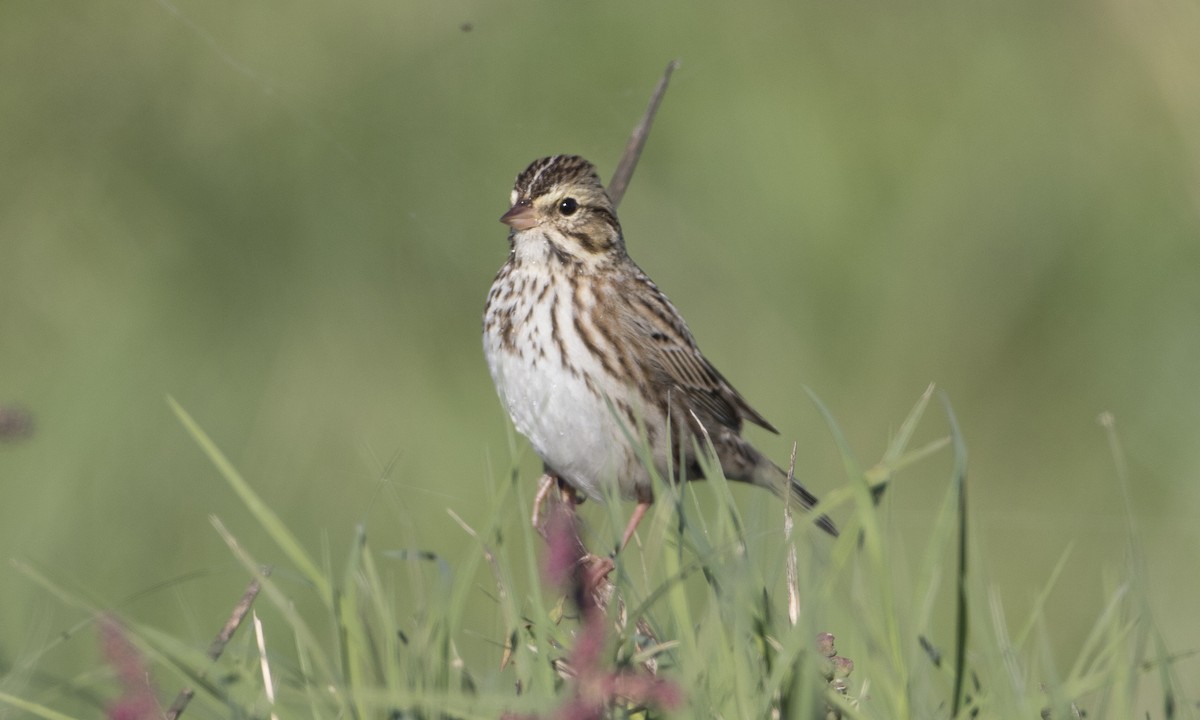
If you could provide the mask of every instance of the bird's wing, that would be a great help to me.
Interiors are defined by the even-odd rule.
[[[703,410],[718,422],[735,430],[740,430],[743,420],[748,420],[773,432],[778,432],[765,418],[761,416],[701,353],[696,347],[661,344],[658,352],[652,355],[666,372],[675,387],[682,391],[686,403],[695,411]]]
[[[747,420],[773,432],[779,432],[743,398],[699,350],[691,333],[682,317],[662,292],[642,273],[637,279],[643,286],[636,291],[624,293],[622,303],[630,314],[627,327],[634,329],[641,352],[633,354],[641,359],[652,382],[664,383],[672,393],[672,402],[679,402],[696,414],[707,427],[710,421],[740,432],[743,420]]]

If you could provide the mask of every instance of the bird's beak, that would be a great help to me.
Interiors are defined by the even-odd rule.
[[[505,214],[500,217],[500,222],[505,224],[518,231],[528,230],[534,227],[538,224],[536,219],[534,210],[531,204],[518,202],[509,209]]]

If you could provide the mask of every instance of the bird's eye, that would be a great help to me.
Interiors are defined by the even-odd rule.
[[[558,208],[560,213],[564,216],[569,216],[575,213],[578,208],[578,203],[574,198],[568,197],[559,202]]]

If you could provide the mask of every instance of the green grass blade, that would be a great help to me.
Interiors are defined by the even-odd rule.
[[[951,429],[954,451],[953,485],[957,489],[959,530],[957,541],[958,560],[956,578],[955,660],[951,717],[958,717],[964,699],[963,695],[966,685],[966,661],[969,619],[968,612],[970,607],[967,582],[968,562],[968,511],[966,476],[967,472],[967,449],[948,398],[942,395],[943,403]]]
[[[904,453],[926,409],[936,387],[932,382],[926,389],[912,409],[901,424],[885,452],[880,463],[894,468]]]
[[[334,604],[331,584],[297,539],[280,519],[249,485],[224,454],[198,424],[173,397],[167,396],[168,403],[182,424],[231,487],[288,558],[316,588],[320,597],[328,609],[332,610]]]
[[[308,657],[312,660],[319,677],[308,679],[312,682],[331,688],[340,688],[331,695],[341,703],[345,703],[345,693],[341,690],[342,680],[333,665],[320,650],[321,645],[317,640],[316,635],[299,613],[294,604],[273,579],[261,571],[262,566],[251,556],[217,518],[213,515],[210,519],[214,527],[236,558],[251,575],[259,580],[263,593],[286,619],[297,639],[310,653]]]
[[[6,703],[18,709],[40,718],[47,720],[77,720],[72,716],[63,714],[41,705],[4,692],[0,692],[0,702]]]

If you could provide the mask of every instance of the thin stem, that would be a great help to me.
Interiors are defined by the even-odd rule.
[[[679,60],[672,60],[666,67],[653,93],[643,116],[631,134],[621,159],[608,186],[608,193],[614,205],[618,207],[630,181],[645,144],[658,109],[665,94],[671,74],[679,67]]]
[[[233,610],[228,620],[214,639],[208,650],[208,657],[214,662],[219,659],[229,641],[246,616],[261,588],[260,581],[256,578],[251,581]],[[194,689],[185,686],[180,692],[168,710],[165,715],[166,720],[176,720],[182,714],[194,695]],[[270,570],[264,569],[264,574],[268,574]]]

